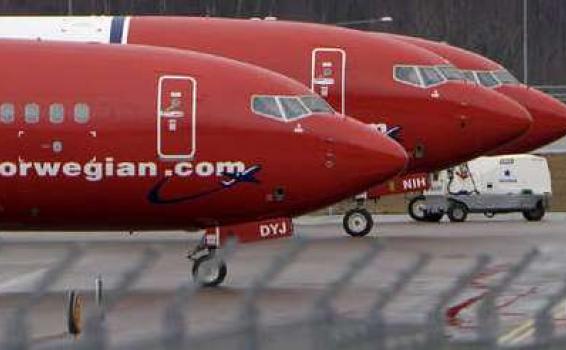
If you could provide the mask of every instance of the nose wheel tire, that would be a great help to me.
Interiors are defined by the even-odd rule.
[[[194,281],[203,287],[208,288],[216,287],[224,281],[227,274],[227,266],[225,262],[217,257],[213,254],[207,254],[195,259],[192,269],[192,274]]]
[[[445,215],[442,213],[427,213],[425,216],[425,222],[436,223],[440,222],[443,219],[441,218]]]
[[[422,222],[426,221],[426,212],[425,197],[423,196],[419,196],[410,200],[408,204],[408,208],[407,208],[409,216],[414,220],[418,222]]]
[[[408,205],[408,213],[410,217],[414,220],[418,222],[439,222],[445,214],[441,212],[435,213],[429,212],[426,207],[425,200],[426,200],[424,196],[419,196],[412,199],[411,200]]]
[[[345,230],[350,236],[355,237],[361,237],[365,236],[370,233],[373,227],[374,223],[371,214],[367,210],[362,208],[349,210],[346,214],[343,219],[343,226]]]
[[[451,222],[462,222],[466,221],[468,214],[468,210],[466,206],[464,204],[456,202],[453,202],[449,207],[447,212],[448,218],[449,218]]]

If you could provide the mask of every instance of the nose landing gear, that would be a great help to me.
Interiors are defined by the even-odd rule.
[[[368,210],[361,207],[349,210],[345,215],[343,219],[343,225],[345,230],[350,236],[357,237],[361,237],[365,236],[370,233],[373,227],[374,223],[371,215]]]
[[[188,254],[187,258],[194,262],[191,271],[193,279],[196,283],[206,288],[211,288],[216,287],[223,283],[228,272],[226,263],[218,256],[216,247],[209,246],[203,241],[193,251]]]

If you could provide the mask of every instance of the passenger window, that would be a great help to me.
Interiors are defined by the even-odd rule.
[[[59,124],[63,122],[64,120],[64,106],[61,104],[51,104],[49,110],[49,119],[51,123],[55,124]]]
[[[9,103],[5,103],[1,105],[0,106],[0,119],[2,123],[6,124],[10,124],[14,122],[15,118],[15,109],[13,104]]]
[[[405,66],[396,66],[395,69],[394,76],[395,74],[395,79],[401,82],[407,83],[412,85],[421,86],[421,83],[417,72],[415,67]]]
[[[255,113],[276,118],[283,119],[283,115],[275,97],[269,96],[254,96],[252,104],[252,108]]]
[[[306,107],[313,113],[327,113],[334,114],[336,113],[332,108],[325,100],[320,97],[316,96],[304,96],[300,99]]]
[[[493,72],[493,74],[500,83],[502,84],[517,85],[521,83],[509,72],[510,71],[505,70],[501,70]]]
[[[88,105],[83,103],[78,103],[80,104],[75,104],[74,109],[74,118],[75,122],[82,124],[86,124],[90,119],[90,109]]]
[[[477,72],[477,76],[479,81],[482,86],[490,88],[499,85],[499,83],[497,79],[490,73],[492,72]]]
[[[285,115],[288,120],[296,119],[309,114],[309,112],[301,103],[298,98],[292,97],[280,97],[279,100],[283,108]]]
[[[438,84],[444,81],[444,79],[440,73],[434,68],[430,67],[420,67],[419,70],[421,74],[425,86],[429,86]]]
[[[30,103],[32,104],[27,104],[25,105],[24,116],[25,122],[28,124],[35,124],[39,122],[40,116],[40,110],[39,105],[38,105],[34,103]]]

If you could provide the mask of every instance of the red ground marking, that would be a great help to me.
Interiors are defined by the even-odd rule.
[[[501,265],[496,265],[485,270],[477,274],[475,278],[471,282],[471,286],[478,289],[488,289],[489,287],[486,280],[494,276],[507,270],[511,265],[509,264],[499,264]]]
[[[522,298],[537,293],[537,287],[535,286],[536,287],[531,287],[530,289],[523,293],[521,293],[511,298],[507,301],[501,304],[496,306],[497,310],[500,310],[509,306],[515,303]]]
[[[448,308],[445,313],[447,325],[462,328],[473,328],[469,326],[472,322],[467,322],[461,319],[459,316],[463,310],[471,307],[485,297],[486,291],[476,296],[467,299],[462,302]],[[509,268],[510,264],[500,264],[492,267],[478,274],[471,282],[471,286],[476,289],[485,290],[489,288],[489,286],[486,280],[500,273],[505,271]],[[536,293],[537,291],[537,287],[531,287],[529,290],[514,296],[496,307],[498,311],[508,307],[523,298]],[[517,317],[526,315],[523,313],[511,313],[513,312],[503,313],[500,312],[500,315],[505,316]]]
[[[465,309],[470,307],[476,303],[484,297],[485,293],[479,295],[468,299],[458,304],[448,308],[445,314],[446,318],[447,324],[451,326],[462,327],[463,321],[458,317],[461,312]]]

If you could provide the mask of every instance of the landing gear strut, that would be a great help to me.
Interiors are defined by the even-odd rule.
[[[206,244],[204,239],[193,251],[189,252],[187,258],[193,261],[193,264],[191,272],[194,281],[203,287],[208,288],[216,287],[224,282],[227,272],[227,265],[217,254],[217,248]]]

